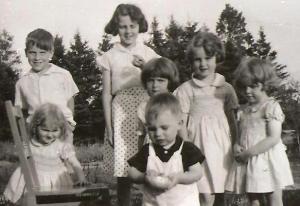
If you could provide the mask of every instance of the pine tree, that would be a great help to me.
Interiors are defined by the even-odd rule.
[[[63,44],[63,37],[59,37],[57,34],[54,39],[54,54],[52,58],[51,63],[55,64],[56,65],[66,69],[67,67],[65,59],[65,52],[66,52],[65,48]]]
[[[147,43],[146,41],[146,45],[153,49],[156,53],[162,56],[164,56],[166,55],[166,51],[165,47],[166,43],[166,39],[164,38],[164,34],[162,30],[159,29],[159,23],[156,17],[154,17],[152,22],[151,24],[150,39]]]
[[[3,30],[0,34],[0,115],[0,134],[1,140],[5,140],[12,139],[6,114],[5,110],[4,101],[10,100],[14,103],[15,84],[18,78],[18,75],[20,71],[17,67],[21,62],[20,57],[15,50],[12,49],[13,38],[7,31]]]
[[[100,44],[99,42],[97,53],[99,53],[97,54],[101,56],[104,52],[106,52],[113,47],[113,44],[111,42],[112,36],[106,33],[102,36],[102,40]]]
[[[243,16],[242,12],[238,11],[228,4],[226,4],[224,9],[221,14],[217,23],[216,30],[217,33],[224,43],[226,54],[223,64],[218,65],[217,71],[225,76],[227,81],[231,82],[233,78],[233,72],[236,68],[240,61],[242,57],[246,55],[253,56],[254,47],[254,39],[251,33],[247,31],[245,18]]]
[[[94,102],[99,100],[100,98],[101,73],[96,63],[96,55],[94,51],[88,46],[88,42],[82,40],[79,31],[74,36],[74,42],[70,44],[70,49],[66,55],[66,60],[68,68],[72,75],[80,91],[75,100],[75,120],[78,124],[77,129],[77,135],[88,135],[93,136],[95,131],[92,127],[93,127],[95,120],[101,116],[101,108],[95,107],[92,105],[99,105]]]

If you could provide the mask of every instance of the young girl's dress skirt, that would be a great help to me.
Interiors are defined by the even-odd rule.
[[[141,102],[146,100],[148,96],[145,90],[141,87],[134,87],[122,90],[116,94],[112,102],[112,118],[114,141],[114,148],[109,144],[107,139],[105,136],[104,145],[104,154],[103,161],[104,171],[109,174],[112,174],[117,177],[126,177],[128,173],[129,166],[127,162],[128,159],[138,152],[138,135],[136,131],[138,127],[137,108]]]
[[[63,148],[66,148],[63,143],[59,141],[55,141],[55,142],[48,146],[36,147],[31,147],[31,151],[34,157],[34,160],[37,173],[37,177],[40,185],[41,185],[45,188],[49,189],[50,186],[53,189],[59,188],[67,186],[72,186],[73,182],[70,174],[61,158],[70,154],[61,155]],[[18,201],[25,191],[26,193],[24,176],[22,172],[20,167],[18,167],[11,176],[7,186],[4,192],[5,197],[14,203]],[[66,149],[65,153],[66,152],[74,153],[74,151]]]

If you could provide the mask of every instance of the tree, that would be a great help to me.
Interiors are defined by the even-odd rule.
[[[164,36],[164,35],[163,31],[159,29],[159,23],[156,17],[154,17],[152,22],[151,24],[150,39],[147,43],[146,41],[146,45],[153,49],[156,53],[162,56],[165,56],[166,52],[165,50],[166,40]]]
[[[217,33],[224,43],[226,54],[223,64],[218,66],[217,71],[221,73],[225,76],[227,81],[231,82],[233,78],[233,72],[236,68],[240,61],[242,57],[246,55],[253,56],[254,47],[254,39],[251,33],[247,31],[245,18],[243,16],[242,12],[238,12],[238,11],[228,4],[226,4],[224,9],[221,14],[217,23],[216,30]]]
[[[103,42],[99,43],[97,53],[99,53],[97,54],[101,56],[104,52],[106,52],[113,47],[113,44],[111,42],[112,36],[109,34],[105,33],[102,37],[102,41]]]
[[[78,124],[75,134],[80,135],[86,136],[87,135],[91,136],[98,135],[94,133],[97,132],[97,127],[93,128],[94,124],[101,116],[101,108],[93,106],[98,104],[94,101],[99,101],[100,97],[101,73],[96,63],[96,54],[92,49],[88,47],[88,42],[82,40],[79,31],[74,36],[74,42],[70,44],[70,49],[65,55],[68,70],[70,71],[80,91],[75,100],[75,120]]]
[[[0,92],[1,90],[0,97],[0,113],[3,115],[0,115],[0,134],[1,140],[5,140],[12,139],[7,118],[5,110],[4,101],[9,100],[14,102],[15,84],[18,78],[19,70],[15,67],[21,63],[20,58],[16,51],[12,49],[13,38],[7,31],[3,30],[0,34]]]
[[[52,58],[51,63],[55,64],[56,65],[66,69],[67,67],[65,59],[65,52],[66,52],[65,48],[63,44],[63,37],[59,37],[57,34],[54,39],[54,54]]]

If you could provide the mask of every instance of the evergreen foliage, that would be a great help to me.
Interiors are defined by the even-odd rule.
[[[14,37],[4,30],[0,34],[0,115],[0,140],[7,140],[12,139],[11,134],[9,129],[9,125],[5,109],[4,101],[10,100],[14,103],[15,84],[18,78],[19,72],[17,68],[18,64],[20,64],[20,57],[15,50],[12,49],[13,38]]]

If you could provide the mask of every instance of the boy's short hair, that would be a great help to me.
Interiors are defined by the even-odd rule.
[[[54,48],[54,39],[51,33],[43,29],[39,28],[29,33],[26,38],[26,45],[25,52],[27,52],[31,47],[35,46],[41,49],[48,51],[52,51]]]
[[[202,46],[207,56],[210,57],[216,56],[216,62],[219,63],[223,61],[225,57],[225,51],[224,46],[221,40],[214,34],[210,32],[198,32],[192,39],[189,43],[187,49],[187,58],[191,64],[192,61],[193,63],[194,52],[195,50],[201,48]]]
[[[148,29],[148,24],[145,17],[140,8],[132,4],[119,4],[116,9],[111,19],[107,25],[105,27],[105,32],[114,36],[116,36],[118,33],[119,21],[119,16],[126,16],[128,15],[132,21],[136,21],[139,25],[139,33],[143,33],[147,31]]]
[[[156,119],[160,112],[165,111],[169,110],[174,116],[178,116],[178,118],[181,114],[181,109],[180,104],[176,97],[173,94],[169,93],[159,93],[150,98],[150,99],[147,103],[145,112],[145,116],[146,122],[149,122],[152,118]]]
[[[277,75],[277,74],[273,65],[270,61],[258,58],[259,57],[243,57],[239,65],[234,73],[234,82],[233,82],[237,89],[241,89],[244,87],[253,85],[259,83],[263,84],[263,89],[268,93],[271,89],[278,88],[280,85],[281,80]]]
[[[141,75],[141,79],[144,87],[146,88],[147,81],[151,78],[155,77],[159,77],[168,79],[168,90],[172,92],[172,91],[176,89],[179,83],[179,73],[177,67],[175,63],[169,59],[164,57],[159,57],[161,58],[154,58],[148,61],[143,67],[143,69]]]

